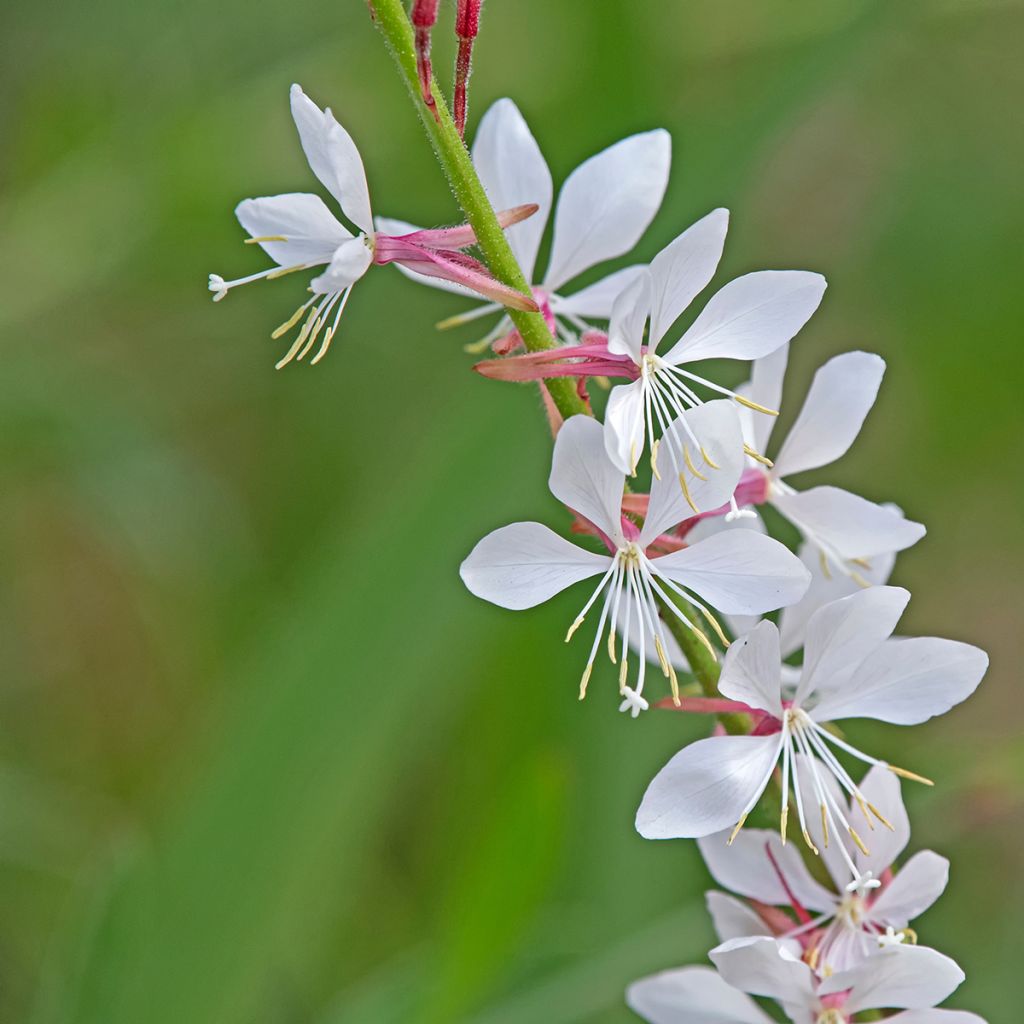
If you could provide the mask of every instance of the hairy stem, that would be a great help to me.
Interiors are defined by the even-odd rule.
[[[435,109],[428,108],[422,99],[422,86],[418,72],[413,28],[401,0],[373,0],[375,23],[381,32],[403,78],[434,151],[456,199],[476,234],[481,252],[492,274],[503,283],[527,295],[530,289],[505,236],[440,91],[434,88]],[[507,313],[520,335],[527,350],[533,352],[554,348],[557,344],[540,313],[531,313],[508,309]],[[545,381],[547,388],[563,420],[575,414],[590,414],[587,405],[580,397],[573,382],[564,378]]]

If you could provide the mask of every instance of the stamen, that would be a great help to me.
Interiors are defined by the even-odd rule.
[[[788,804],[783,806],[780,817],[780,836],[783,847],[787,842],[787,833],[789,809]]]
[[[849,575],[852,580],[864,589],[870,589],[872,585],[863,575],[855,571],[851,571]]]
[[[824,848],[828,850],[829,844],[829,835],[827,815],[827,808],[823,802],[820,806],[823,835],[823,840]]]
[[[660,443],[660,438],[652,444],[651,451],[650,462],[653,476],[659,481],[661,480],[661,476],[658,470],[657,463],[657,456]]]
[[[307,269],[308,264],[301,264],[289,267],[281,267],[266,274],[266,280],[274,280],[295,272]]]
[[[579,700],[584,700],[586,696],[587,688],[593,669],[593,662],[591,661],[587,663],[581,679],[579,690]]]
[[[701,444],[700,449],[702,457],[707,465],[708,465],[713,469],[720,469],[721,467],[712,460],[705,448]]]
[[[303,314],[314,301],[316,301],[316,295],[301,305],[300,305],[291,317],[272,332],[271,337],[274,341],[278,339],[294,327],[296,323],[300,320]]]
[[[734,828],[727,842],[727,845],[732,845],[736,837],[742,828],[747,818],[748,814],[743,814]]]
[[[804,828],[802,834],[803,834],[803,838],[806,844],[816,856],[820,856],[820,852],[819,850],[812,841],[810,836],[806,828]]]
[[[734,394],[734,399],[741,404],[751,409],[774,417],[779,415],[778,410],[773,410],[757,403],[739,394]]]
[[[696,469],[692,460],[688,445],[683,446],[684,461],[694,476],[701,480],[706,482],[708,478]]]
[[[894,826],[880,812],[872,803],[865,801],[872,814],[878,819],[880,823],[891,831],[895,832]]]
[[[823,549],[819,548],[818,552],[819,556],[819,561],[822,574],[826,580],[832,581],[832,575],[826,555]]]
[[[861,838],[852,826],[847,825],[847,830],[858,847],[866,856],[870,856],[870,851],[866,846]]]
[[[929,786],[934,786],[934,782],[927,778],[907,770],[886,763],[885,767],[898,776]]]
[[[771,460],[764,456],[745,443],[743,447],[745,453],[750,457],[767,468],[773,468],[774,464]]]
[[[680,472],[678,477],[684,497],[695,514],[700,514],[700,510],[695,503],[691,495],[683,472]]]
[[[251,237],[244,240],[244,244],[257,244],[269,242],[287,242],[288,240],[284,235],[270,235],[268,236]]]

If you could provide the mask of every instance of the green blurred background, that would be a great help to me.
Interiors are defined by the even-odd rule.
[[[636,975],[702,958],[712,939],[700,896],[709,883],[692,843],[644,843],[631,829],[636,802],[653,772],[702,725],[671,716],[620,717],[610,675],[596,672],[586,704],[574,699],[583,651],[560,643],[580,595],[516,616],[471,599],[458,581],[457,563],[487,529],[524,517],[566,526],[544,488],[550,448],[535,391],[477,379],[460,345],[476,335],[436,335],[432,324],[461,304],[382,270],[357,287],[330,355],[320,366],[272,370],[284,348],[267,337],[302,295],[298,279],[252,286],[213,306],[204,279],[261,269],[231,214],[240,197],[314,188],[287,111],[293,79],[337,112],[363,149],[378,212],[431,224],[459,218],[362,1],[290,3],[5,0],[0,15],[0,560],[0,1020],[33,1024],[550,1024],[627,1022],[621,990]],[[730,206],[734,224],[719,280],[761,267],[820,269],[832,283],[822,309],[792,348],[788,414],[824,358],[856,346],[883,353],[890,366],[881,399],[855,451],[822,479],[900,504],[931,531],[898,565],[896,579],[916,594],[903,628],[971,640],[990,649],[994,665],[978,697],[946,718],[914,730],[855,726],[853,737],[940,781],[934,791],[909,790],[916,842],[953,858],[951,889],[920,925],[921,939],[959,958],[970,980],[953,1001],[1002,1022],[1018,1012],[1024,883],[1020,786],[1021,427],[1022,5],[1010,2],[488,0],[473,81],[471,117],[505,93],[521,104],[559,181],[583,158],[628,133],[661,125],[674,134],[674,169],[664,210],[637,250],[645,259],[714,205]],[[435,52],[447,81],[452,9],[443,12]]]

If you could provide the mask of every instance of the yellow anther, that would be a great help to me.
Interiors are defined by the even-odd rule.
[[[870,852],[859,835],[857,833],[850,825],[847,829],[852,839],[864,855],[870,856]]]
[[[832,575],[827,558],[823,550],[819,549],[818,553],[820,566],[823,575],[826,580],[832,580]]]
[[[929,786],[934,786],[934,782],[927,778],[904,769],[891,765],[886,765],[888,770],[901,777]]]
[[[635,442],[631,446],[631,469],[630,476],[636,476],[636,469],[639,458],[639,456]]]
[[[306,265],[301,264],[296,266],[279,268],[276,270],[266,275],[266,280],[275,280],[289,274],[307,269]]]
[[[820,807],[823,836],[823,844],[825,849],[827,849],[829,845],[829,832],[827,816],[827,810],[825,804],[821,804]]]
[[[745,813],[740,819],[734,828],[727,842],[727,845],[731,845],[745,823],[747,816]]]
[[[579,693],[579,699],[582,700],[585,698],[588,684],[593,670],[593,662],[588,662],[581,678]]]
[[[703,459],[708,466],[713,469],[720,469],[720,466],[713,461],[703,446],[701,446],[700,451]]]
[[[576,631],[584,621],[584,616],[577,617],[568,630],[565,637],[565,643],[569,642]]]
[[[906,941],[913,945],[917,945],[918,941],[918,936],[915,930],[909,927],[900,930],[899,934],[903,935]]]
[[[867,559],[861,558],[854,558],[850,560],[851,562],[866,570],[870,571],[872,567],[870,563]]]
[[[311,365],[315,365],[326,355],[332,340],[335,334],[335,327],[332,325],[326,332],[320,349],[316,355],[311,361]]]
[[[701,512],[694,502],[685,479],[684,473],[680,472],[679,475],[679,480],[683,494],[687,502],[695,514],[699,514]]]
[[[746,444],[743,445],[744,451],[747,455],[768,468],[772,468],[774,464],[771,460],[758,452],[750,446]]]
[[[698,628],[691,623],[691,627],[694,633],[700,641],[706,648],[716,662],[718,661],[717,653],[707,636]]]
[[[616,642],[615,629],[610,627],[607,644],[607,648],[609,657],[613,664],[617,664],[617,659],[615,651]]]
[[[657,457],[660,444],[660,438],[654,442],[652,447],[650,461],[653,476],[660,481],[661,477],[657,467]]]
[[[288,240],[284,235],[270,235],[268,236],[252,237],[244,240],[245,244],[257,244],[269,242],[287,242]]]
[[[667,678],[670,676],[668,660],[660,637],[656,635],[654,639],[656,650],[663,675]]]
[[[882,815],[878,809],[874,805],[867,801],[867,805],[871,812],[881,823],[885,827],[894,832],[895,830],[894,826],[890,823],[888,819]]]
[[[857,793],[854,798],[857,802],[870,829],[874,832],[875,826],[871,817],[867,803],[861,794]]]
[[[677,676],[673,666],[669,662],[669,675],[673,704],[677,707],[681,707],[681,702],[679,690],[679,685]]]
[[[693,474],[694,476],[703,481],[707,481],[707,477],[697,470],[692,460],[688,446],[684,444],[683,448],[684,460],[687,466]]]
[[[472,355],[480,355],[487,351],[491,344],[490,338],[486,337],[475,342],[468,343],[463,346],[463,351]],[[454,325],[449,322],[454,318],[449,318],[449,320],[439,322],[435,325],[435,329],[442,330]]]
[[[293,328],[303,315],[307,307],[303,303],[295,312],[291,317],[271,333],[271,339],[276,340]]]
[[[723,646],[727,649],[731,646],[731,643],[724,633],[721,626],[717,620],[710,612],[705,610],[703,613],[704,617],[710,624]]]
[[[872,585],[863,575],[858,572],[854,571],[849,574],[852,580],[864,589],[870,589]]]
[[[803,839],[810,850],[816,855],[821,855],[818,849],[812,841],[806,828],[802,830]]]
[[[820,951],[819,947],[815,946],[809,950],[805,956],[806,961],[809,967],[814,971],[816,971],[820,957]]]
[[[620,688],[625,686],[628,670],[628,659],[625,655],[621,662],[619,676]]]
[[[780,836],[783,847],[786,845],[788,836],[787,835],[789,808],[788,803],[782,807],[780,819]]]
[[[779,412],[759,404],[738,394],[734,396],[736,401],[745,406],[753,410],[772,416],[778,416]]]

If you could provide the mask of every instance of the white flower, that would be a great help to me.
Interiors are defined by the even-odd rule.
[[[885,965],[878,975],[857,971],[840,977],[851,984],[850,995],[844,999],[842,992],[823,992],[805,966],[785,955],[783,949],[763,945],[751,956],[740,946],[742,961],[727,949],[716,951],[732,984],[719,973],[707,967],[687,967],[664,971],[631,984],[625,997],[630,1008],[650,1024],[769,1024],[774,1020],[740,989],[771,989],[772,997],[782,1000],[791,1024],[846,1024],[854,1010],[928,1003],[945,997],[964,977],[952,960],[925,948],[911,952],[910,956]],[[933,1009],[928,1006],[901,1012],[884,1019],[895,1024],[986,1024],[978,1015],[960,1011]]]
[[[790,700],[783,697],[779,633],[775,624],[765,620],[729,648],[718,687],[724,696],[744,703],[765,718],[755,735],[711,737],[689,745],[672,758],[649,785],[637,814],[636,829],[647,838],[701,837],[735,825],[734,836],[782,761],[782,833],[788,822],[791,774],[801,830],[809,846],[811,814],[802,797],[797,753],[806,755],[807,783],[832,835],[847,834],[860,846],[862,841],[825,781],[830,774],[855,799],[865,818],[871,819],[870,806],[837,757],[835,749],[910,778],[921,778],[863,753],[825,727],[829,723],[848,718],[869,718],[901,725],[917,724],[947,711],[973,693],[988,666],[987,655],[976,647],[954,641],[934,638],[889,638],[910,597],[906,590],[892,587],[874,587],[823,606],[808,619],[803,666]]]
[[[623,472],[634,473],[647,439],[651,447],[652,464],[657,472],[655,439],[669,433],[670,422],[685,410],[703,401],[693,388],[694,383],[750,406],[752,401],[684,368],[690,363],[710,358],[752,360],[766,355],[792,339],[818,307],[826,286],[823,276],[799,271],[766,271],[747,274],[728,283],[711,298],[693,324],[663,356],[656,349],[678,318],[713,277],[722,253],[728,222],[728,211],[719,208],[693,225],[662,251],[615,300],[612,308],[607,347],[610,355],[628,358],[638,379],[612,389],[606,412],[606,442],[610,457]],[[678,438],[672,435],[669,450],[674,473],[681,476],[685,459]],[[775,415],[777,408],[752,405],[764,415]]]
[[[311,280],[309,289],[313,294],[272,335],[275,339],[292,330],[305,315],[305,322],[287,354],[277,364],[279,368],[308,354],[323,331],[321,347],[311,362],[316,363],[326,354],[353,286],[373,264],[394,263],[451,281],[517,308],[537,310],[534,301],[496,281],[480,263],[460,251],[476,243],[474,232],[466,226],[393,235],[375,231],[364,167],[355,143],[330,110],[317,107],[296,84],[291,87],[290,104],[301,144],[313,173],[338,203],[347,219],[360,231],[356,235],[341,223],[317,194],[297,193],[243,200],[236,208],[236,216],[251,237],[248,241],[259,245],[278,266],[230,282],[211,273],[208,284],[216,302],[224,298],[231,288],[264,278],[269,279],[326,265],[326,269]],[[498,214],[503,226],[521,222],[535,211],[527,206]],[[333,313],[332,325],[324,330]]]
[[[589,327],[584,318],[607,320],[616,295],[642,270],[637,266],[617,271],[571,295],[564,294],[565,285],[591,267],[624,254],[634,247],[657,212],[667,186],[671,157],[671,137],[661,129],[627,137],[585,161],[565,179],[555,211],[551,251],[547,271],[535,281],[535,264],[552,205],[552,179],[546,161],[516,104],[508,98],[495,101],[480,121],[472,151],[474,166],[494,208],[503,209],[529,203],[539,205],[539,213],[505,233],[526,279],[534,284],[533,292],[552,329],[565,341],[575,341],[573,330],[584,331]],[[500,310],[493,302],[449,319],[442,326],[456,325]],[[428,285],[473,297],[458,285],[407,274]],[[512,330],[504,316],[480,345],[488,343]],[[379,228],[395,233],[414,228],[404,222],[378,219]]]
[[[809,833],[821,852],[835,888],[831,889],[815,880],[796,848],[783,845],[779,835],[763,830],[744,830],[728,845],[720,833],[697,841],[709,870],[717,883],[764,906],[791,906],[801,920],[785,926],[782,936],[799,939],[805,958],[820,975],[848,969],[877,950],[879,945],[904,941],[910,921],[928,909],[944,891],[948,878],[948,860],[928,850],[917,853],[894,875],[893,864],[909,842],[910,828],[897,777],[883,767],[873,766],[858,788],[870,812],[887,825],[871,834],[869,854],[842,834],[831,836],[827,846],[817,817],[808,822]],[[766,933],[766,922],[752,913],[754,931],[746,931],[752,920],[720,893],[709,895],[709,907],[722,941]],[[857,809],[856,799],[849,805],[829,776],[834,798],[852,819]],[[811,773],[807,765],[799,774],[805,785],[804,804],[814,800],[814,793],[807,785]]]
[[[763,474],[763,499],[791,521],[816,548],[825,574],[837,571],[867,586],[872,560],[909,548],[925,535],[924,525],[904,518],[896,507],[876,504],[848,491],[832,486],[819,486],[800,492],[787,483],[788,477],[833,463],[851,447],[876,399],[886,364],[878,355],[857,351],[836,356],[818,369],[799,415],[770,467],[753,464],[747,473]],[[785,347],[754,363],[751,381],[742,391],[744,397],[758,404],[779,408],[788,353]],[[763,416],[746,416],[747,443],[759,453],[767,453],[774,420]]]
[[[849,969],[821,979],[785,944],[767,937],[728,941],[709,953],[723,981],[739,991],[778,1000],[793,1024],[846,1024],[861,1012],[882,1009],[907,1010],[885,1019],[900,1024],[983,1024],[975,1015],[933,1009],[961,984],[965,976],[955,961],[927,947],[895,945]]]
[[[508,609],[525,609],[542,603],[574,583],[599,575],[601,579],[569,630],[568,640],[603,593],[598,626],[581,684],[582,698],[607,624],[609,657],[620,664],[620,686],[628,708],[641,707],[648,644],[658,652],[661,669],[675,687],[675,675],[665,656],[666,630],[659,616],[659,599],[672,607],[679,597],[701,611],[714,628],[718,626],[703,601],[727,613],[760,613],[797,600],[807,586],[808,573],[796,557],[776,541],[750,531],[734,531],[663,556],[649,557],[645,550],[652,540],[685,516],[685,503],[677,485],[655,482],[642,530],[620,514],[625,476],[610,463],[605,452],[601,425],[588,417],[576,416],[567,421],[557,436],[549,485],[556,498],[595,526],[604,537],[610,554],[597,554],[572,544],[539,523],[519,523],[497,530],[481,540],[461,566],[461,577],[472,593]],[[692,435],[716,468],[694,484],[700,498],[719,505],[731,494],[742,465],[738,416],[728,402],[713,402],[688,414],[678,428]],[[636,683],[627,691],[629,642],[635,641],[641,653]],[[710,645],[703,633],[678,610],[678,619]],[[621,649],[616,654],[616,623],[621,630]]]

